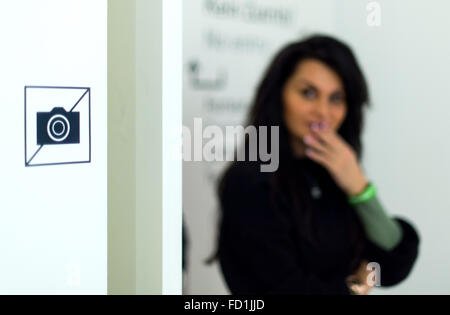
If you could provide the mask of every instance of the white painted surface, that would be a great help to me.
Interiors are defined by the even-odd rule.
[[[82,0],[23,0],[11,1],[1,0],[0,5],[0,36],[1,40],[0,65],[0,128],[2,147],[0,159],[0,249],[2,257],[0,261],[0,294],[52,294],[106,294],[107,208],[106,183],[107,81],[107,55],[106,51],[107,31],[107,2],[103,0],[94,1]],[[92,96],[92,163],[69,165],[26,168],[24,161],[24,89],[26,85],[91,87]]]
[[[182,122],[182,80],[183,68],[182,64],[183,52],[183,0],[163,0],[163,75],[162,80],[163,92],[162,105],[163,133],[162,137],[163,149],[163,266],[163,294],[182,294],[182,274],[181,270],[182,254],[182,164],[181,157],[174,156],[174,147],[181,151],[181,143],[180,139]]]

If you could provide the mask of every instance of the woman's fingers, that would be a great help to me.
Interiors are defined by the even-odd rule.
[[[305,137],[304,141],[307,146],[306,155],[311,159],[315,161],[323,166],[327,168],[331,167],[330,153],[329,147],[322,143],[312,135],[309,135]]]
[[[337,146],[338,144],[339,146],[339,139],[337,135],[333,132],[329,130],[324,130],[312,129],[314,135],[326,146],[331,150],[335,150]]]
[[[304,141],[307,146],[314,149],[317,152],[323,155],[328,153],[328,147],[316,139],[312,136],[311,135],[307,135],[306,137],[305,135]]]
[[[313,160],[322,165],[326,167],[328,167],[328,163],[329,164],[327,157],[326,159],[326,155],[322,154],[319,153],[310,148],[309,147],[306,151],[306,155]]]

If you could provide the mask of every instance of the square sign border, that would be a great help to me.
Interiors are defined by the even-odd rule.
[[[83,164],[87,164],[92,162],[91,153],[91,94],[91,87],[73,87],[51,86],[24,86],[24,128],[25,134],[24,132],[25,154],[25,167],[36,167],[47,166],[64,165]],[[70,89],[87,90],[89,98],[89,157],[89,161],[60,162],[62,163],[48,163],[29,165],[30,162],[45,145],[41,146],[34,155],[28,162],[27,159],[27,89]]]

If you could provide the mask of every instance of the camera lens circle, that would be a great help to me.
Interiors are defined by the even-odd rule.
[[[49,137],[55,142],[62,142],[67,139],[70,133],[70,124],[68,120],[65,116],[61,115],[55,115],[49,119],[47,126],[47,132]]]
[[[52,126],[52,134],[53,134],[59,137],[63,135],[64,134],[66,129],[65,125],[62,121],[58,120],[54,122]]]

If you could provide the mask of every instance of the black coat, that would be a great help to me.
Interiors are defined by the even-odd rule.
[[[310,160],[298,160],[292,172],[300,172],[309,187],[320,186],[321,196],[314,203],[314,214],[321,231],[322,247],[315,247],[298,233],[299,225],[295,219],[288,203],[282,198],[275,198],[275,207],[271,181],[276,174],[261,173],[258,164],[244,162],[235,164],[226,174],[220,200],[222,212],[219,242],[219,259],[224,278],[233,294],[350,294],[345,280],[355,267],[355,256],[358,266],[363,258],[370,262],[378,262],[381,268],[381,286],[391,286],[399,283],[408,276],[418,255],[419,238],[414,228],[404,220],[396,218],[403,230],[403,239],[392,251],[385,251],[368,240],[365,236],[356,213],[343,196],[334,192],[333,188],[327,188],[324,169]],[[360,227],[360,255],[356,254],[356,248],[352,239],[356,226]]]

